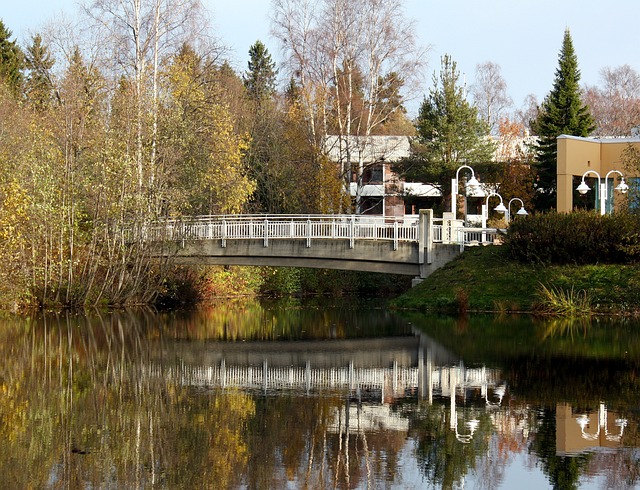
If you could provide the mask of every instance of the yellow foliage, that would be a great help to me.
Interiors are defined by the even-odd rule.
[[[17,245],[19,245],[24,234],[24,225],[28,222],[30,217],[29,212],[30,199],[26,191],[15,181],[11,181],[2,191],[2,200],[0,203],[0,242],[5,250],[13,248]]]
[[[14,442],[19,435],[24,432],[26,423],[28,402],[19,399],[20,383],[16,383],[13,387],[2,382],[0,385],[0,439],[10,442]]]
[[[216,483],[216,488],[230,488],[235,476],[242,473],[241,468],[248,463],[249,451],[245,438],[244,428],[250,419],[255,413],[255,403],[249,395],[241,392],[230,392],[216,398],[212,412],[218,424],[216,430],[212,431],[208,456],[211,463],[211,481]]]
[[[256,187],[255,183],[248,177],[244,164],[244,155],[249,147],[249,136],[236,133],[233,117],[218,85],[207,76],[206,69],[199,56],[191,49],[186,47],[173,60],[168,68],[166,109],[163,130],[168,136],[163,139],[171,151],[171,164],[173,203],[181,213],[195,214],[237,213],[241,211]]]

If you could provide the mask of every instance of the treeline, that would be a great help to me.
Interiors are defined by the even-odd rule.
[[[145,241],[132,241],[123,231],[160,218],[240,212],[305,213],[363,211],[357,195],[353,210],[347,190],[354,179],[360,189],[366,172],[366,139],[350,138],[384,134],[412,134],[415,128],[406,118],[401,91],[421,65],[414,52],[412,33],[394,13],[394,2],[383,8],[385,32],[377,30],[379,19],[362,20],[359,33],[346,37],[349,17],[365,19],[366,1],[351,2],[345,11],[331,14],[320,5],[317,26],[297,25],[295,2],[275,3],[275,23],[285,35],[286,68],[293,76],[282,93],[276,90],[277,69],[266,47],[259,40],[249,49],[250,59],[246,72],[237,74],[217,47],[192,28],[200,21],[196,1],[173,2],[173,11],[155,11],[151,2],[141,2],[137,10],[118,10],[115,2],[92,3],[84,25],[94,37],[70,38],[59,31],[33,36],[24,48],[11,41],[11,32],[0,22],[1,79],[0,104],[2,119],[0,166],[0,303],[6,305],[59,306],[146,304],[157,301],[175,303],[209,294],[210,278],[173,268],[169,262],[148,261]],[[470,152],[456,151],[456,157],[443,156],[434,139],[425,155],[420,145],[431,138],[419,131],[410,166],[418,159],[428,169],[413,176],[419,181],[449,181],[449,175]],[[315,281],[293,272],[257,275],[251,279],[261,293],[296,292]],[[482,144],[486,130],[476,129],[477,111],[460,96],[446,107],[449,114],[465,109],[465,124],[451,129],[443,139],[457,141],[467,126],[473,128],[465,150]],[[336,148],[326,149],[327,135],[338,135]],[[381,59],[374,49],[383,42],[389,48]],[[455,63],[449,77],[443,85],[456,85]],[[416,125],[420,131],[428,118],[423,109]],[[471,156],[479,164],[492,158],[487,150],[480,157]],[[436,86],[423,108],[440,93]],[[331,40],[343,39],[338,50]],[[343,282],[334,274],[333,285]],[[338,162],[327,160],[330,151]],[[431,175],[442,166],[445,173]]]
[[[451,208],[452,189],[448,186],[460,165],[472,164],[487,183],[496,182],[502,198],[520,197],[528,210],[547,211],[555,206],[555,138],[560,134],[588,135],[595,127],[578,85],[579,71],[569,32],[565,33],[554,89],[540,106],[517,123],[499,115],[508,98],[498,65],[482,64],[471,105],[454,61],[446,55],[414,122],[407,117],[404,97],[419,96],[426,52],[417,46],[413,22],[403,17],[402,0],[354,0],[349,2],[292,0],[277,0],[272,3],[272,29],[283,53],[279,70],[265,45],[258,40],[250,48],[247,70],[238,73],[227,60],[222,44],[213,40],[200,0],[85,0],[79,24],[69,26],[61,19],[19,46],[0,19],[0,305],[75,306],[150,303],[178,286],[167,279],[172,264],[147,261],[144,242],[130,240],[123,231],[160,218],[227,213],[364,213],[375,208],[362,191],[390,155],[376,152],[371,135],[411,135],[410,157],[393,165],[398,177],[438,186],[444,197],[432,206],[439,211]],[[632,70],[610,72],[611,88],[638,78]],[[529,125],[542,144],[520,145]],[[635,108],[636,91],[629,92],[625,108]],[[591,103],[603,98],[592,90]],[[601,103],[600,108],[621,106]]]
[[[339,163],[329,161],[325,145],[329,134],[349,135],[406,134],[412,131],[400,92],[407,78],[397,70],[416,65],[408,62],[414,42],[390,2],[337,50],[331,40],[349,27],[330,23],[323,17],[308,33],[297,31],[295,3],[274,3],[276,25],[289,36],[287,69],[292,78],[283,91],[276,91],[277,69],[266,47],[259,40],[251,47],[247,70],[238,74],[230,65],[220,44],[212,41],[201,4],[196,0],[123,2],[85,1],[81,23],[70,27],[61,20],[20,47],[0,20],[0,260],[0,304],[5,307],[148,304],[178,288],[185,275],[168,280],[172,265],[146,259],[146,243],[133,240],[124,231],[159,218],[242,212],[300,213],[350,212],[352,203],[346,190],[354,177],[360,182],[365,171],[361,148],[339,147]],[[334,12],[342,21],[366,12],[367,2],[355,2],[343,12]],[[297,35],[316,47],[301,58]],[[388,53],[376,53],[381,42],[388,44]],[[376,27],[381,21],[389,27],[382,33]]]
[[[281,99],[278,111],[273,110],[269,138],[280,145],[283,164],[275,168],[249,168],[256,149],[254,126],[268,111],[258,106],[277,103],[272,97],[261,102],[250,96],[248,86],[227,64],[199,51],[183,42],[176,51],[162,57],[155,72],[110,72],[102,67],[104,60],[90,59],[75,45],[66,59],[58,61],[39,35],[23,50],[9,40],[11,33],[0,23],[3,52],[14,53],[12,58],[5,57],[0,95],[0,279],[0,295],[2,306],[41,306],[118,305],[153,302],[166,286],[170,264],[148,261],[144,242],[132,242],[123,231],[160,217],[252,211],[328,212],[329,194],[340,196],[338,178],[307,142],[298,119],[295,97]],[[300,186],[302,176],[315,184],[311,189]]]

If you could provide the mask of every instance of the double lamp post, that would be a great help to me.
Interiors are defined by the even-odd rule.
[[[625,181],[622,173],[617,170],[611,170],[606,174],[604,179],[602,179],[599,173],[593,170],[588,170],[583,174],[581,182],[576,189],[581,194],[585,194],[592,189],[585,183],[585,177],[589,174],[594,174],[598,181],[598,186],[600,193],[599,200],[600,198],[600,215],[606,215],[606,204],[608,191],[607,180],[611,174],[616,173],[620,176],[621,182],[613,189],[625,194],[629,188]]]

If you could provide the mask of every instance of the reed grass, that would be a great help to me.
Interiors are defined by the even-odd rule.
[[[559,287],[549,286],[540,283],[537,292],[537,300],[535,304],[535,312],[543,314],[569,318],[590,316],[592,313],[592,299],[589,293],[585,290],[580,290],[576,291],[573,286],[568,289]]]

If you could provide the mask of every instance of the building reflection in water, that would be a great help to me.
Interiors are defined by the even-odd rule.
[[[622,447],[622,442],[624,430],[628,423],[627,419],[619,417],[607,410],[605,402],[601,402],[596,413],[583,413],[575,414],[569,404],[557,404],[556,409],[556,421],[557,425],[556,438],[557,453],[569,455],[600,448],[614,449]]]

